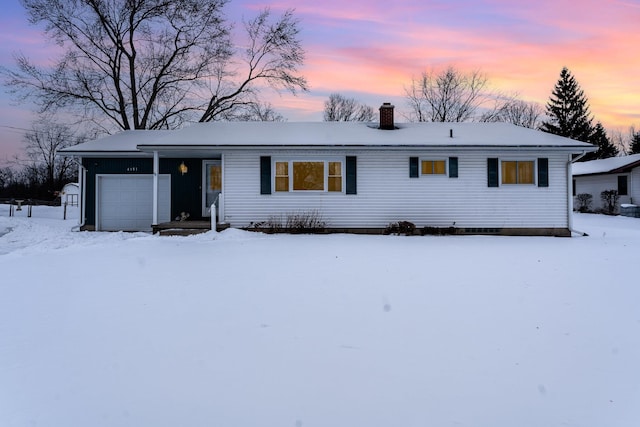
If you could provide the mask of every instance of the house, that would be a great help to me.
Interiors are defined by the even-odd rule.
[[[318,212],[332,230],[356,232],[380,231],[392,222],[409,221],[420,227],[454,227],[458,233],[570,235],[572,206],[571,187],[572,157],[595,149],[592,145],[546,133],[502,123],[394,123],[392,106],[385,103],[380,109],[380,123],[340,122],[221,122],[199,123],[174,131],[129,131],[64,149],[62,154],[79,159],[82,194],[81,228],[91,230],[147,230],[154,225],[188,215],[190,220],[207,219],[214,203],[219,223],[240,228],[293,212]]]
[[[573,167],[573,197],[582,194],[592,194],[592,209],[597,209],[601,207],[601,192],[608,190],[617,190],[620,204],[638,204],[640,200],[640,154],[602,159],[579,163],[575,163]]]

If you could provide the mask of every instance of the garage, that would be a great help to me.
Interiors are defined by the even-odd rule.
[[[153,220],[153,175],[98,175],[96,180],[97,208],[96,229],[102,231],[150,231]],[[170,221],[170,175],[159,175],[158,223]]]

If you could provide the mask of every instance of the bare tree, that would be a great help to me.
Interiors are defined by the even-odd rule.
[[[479,121],[484,122],[503,122],[510,123],[515,125],[533,129],[537,129],[541,123],[541,118],[544,114],[544,110],[542,106],[534,102],[528,102],[518,99],[515,95],[510,97],[499,97],[496,101],[494,108],[484,113],[480,116]]]
[[[417,121],[450,122],[462,122],[474,119],[477,111],[480,106],[489,100],[492,94],[487,91],[488,80],[486,76],[479,71],[464,73],[450,65],[440,73],[433,70],[422,73],[421,77],[412,79],[411,85],[405,89],[407,98],[411,111],[409,119]]]
[[[51,68],[41,68],[22,55],[17,56],[17,70],[3,70],[8,86],[20,97],[26,96],[34,100],[43,111],[49,112],[64,109],[94,121],[106,129],[148,129],[175,128],[188,120],[211,121],[255,104],[261,87],[283,88],[294,93],[298,90],[307,90],[306,79],[297,74],[305,56],[299,40],[299,24],[290,9],[274,21],[268,9],[263,10],[256,18],[245,23],[246,39],[236,51],[231,40],[231,26],[225,22],[222,9],[228,0],[146,0],[124,1],[74,0],[22,0],[32,24],[44,23],[46,34],[64,48],[64,53]]]
[[[31,130],[26,133],[24,137],[25,145],[25,152],[28,158],[28,162],[25,168],[25,172],[29,177],[29,182],[41,184],[51,194],[55,191],[60,189],[64,183],[69,182],[76,172],[71,159],[57,154],[62,149],[83,142],[86,138],[82,136],[78,136],[65,125],[45,121],[33,125]]]
[[[268,103],[263,103],[257,102],[248,105],[239,112],[237,112],[231,115],[223,115],[223,119],[231,121],[268,121],[281,122],[286,121],[284,117],[274,109],[272,105]]]
[[[608,129],[607,133],[612,144],[617,150],[620,155],[625,155],[630,154],[629,152],[633,133],[629,133],[627,136],[621,129]]]
[[[375,113],[373,108],[359,102],[354,98],[347,98],[338,93],[332,93],[324,105],[324,121],[352,121],[369,122],[373,121],[375,117]]]

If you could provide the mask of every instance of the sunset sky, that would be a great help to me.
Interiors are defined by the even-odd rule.
[[[310,92],[294,97],[287,93],[265,92],[265,96],[284,117],[291,121],[318,121],[322,119],[323,103],[331,92],[338,92],[357,99],[375,108],[385,101],[393,102],[400,113],[406,109],[404,93],[412,78],[428,68],[438,70],[451,64],[462,71],[478,69],[487,75],[493,88],[510,93],[518,93],[523,100],[546,103],[563,66],[569,67],[588,97],[593,115],[609,129],[625,129],[640,122],[640,0],[557,0],[519,1],[495,0],[396,0],[304,1],[282,0],[271,3],[247,0],[233,0],[226,7],[228,19],[235,21],[249,17],[268,4],[276,14],[287,8],[295,8],[295,15],[301,22],[303,45],[307,53],[303,73],[309,81]],[[45,63],[55,49],[45,38],[41,28],[29,25],[19,0],[4,0],[0,23],[0,66],[14,66],[13,53],[20,51],[40,63]],[[23,129],[30,127],[33,118],[29,104],[16,104],[3,90],[0,94],[0,167],[21,148]]]

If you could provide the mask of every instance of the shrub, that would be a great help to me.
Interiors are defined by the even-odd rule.
[[[618,190],[606,190],[601,193],[601,199],[603,203],[603,207],[604,213],[611,215],[615,213],[617,205],[619,199]]]
[[[315,210],[310,211],[294,212],[287,213],[284,217],[282,214],[270,216],[266,221],[251,223],[250,228],[269,233],[282,233],[286,232],[295,233],[306,233],[321,232],[325,230],[327,224],[319,211]]]
[[[421,231],[421,235],[452,235],[456,233],[456,228],[452,226],[448,227],[441,228],[439,227],[429,227],[425,226]]]
[[[408,221],[398,221],[400,222],[392,223],[388,224],[383,233],[387,235],[394,234],[398,235],[403,234],[409,236],[415,233],[416,226],[412,223]]]
[[[591,194],[585,193],[581,193],[576,196],[577,204],[577,210],[582,213],[591,211],[591,205],[593,197]]]
[[[306,211],[294,213],[288,213],[286,219],[286,229],[292,232],[297,232],[324,231],[326,224],[318,210],[312,210],[310,211]]]

